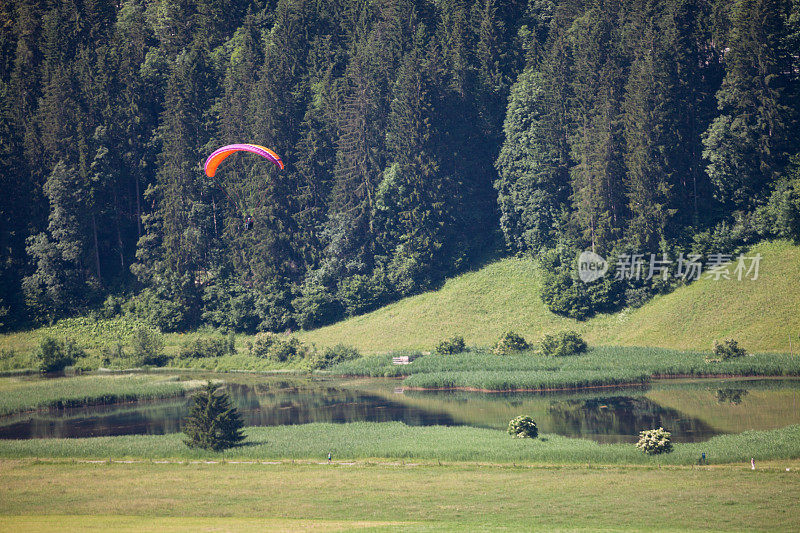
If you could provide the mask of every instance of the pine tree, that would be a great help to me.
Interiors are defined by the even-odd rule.
[[[586,239],[594,249],[605,250],[617,239],[625,218],[624,207],[624,150],[621,108],[625,63],[619,52],[619,3],[613,0],[598,0],[574,22],[570,32],[570,50],[574,60],[571,92],[573,96],[571,148],[574,165],[570,170],[573,193],[573,203],[578,222]]]
[[[629,242],[639,250],[657,250],[660,243],[665,239],[669,222],[675,211],[669,208],[672,195],[670,153],[677,144],[677,140],[672,134],[670,111],[668,107],[672,90],[670,72],[673,66],[669,51],[663,49],[661,42],[664,15],[661,11],[664,3],[660,0],[653,0],[640,7],[629,31],[635,35],[634,57],[627,83],[624,104],[625,137],[627,146],[625,154],[627,195],[629,200],[630,221],[627,230]]]
[[[199,448],[216,451],[221,451],[238,445],[245,437],[242,430],[244,424],[238,411],[232,403],[228,394],[209,381],[195,396],[188,416],[183,425],[183,431],[186,436],[185,444],[191,448]]]
[[[545,77],[542,73],[531,68],[522,73],[512,89],[505,124],[505,140],[496,163],[498,178],[495,183],[501,215],[500,225],[510,249],[515,252],[539,252],[555,245],[559,231],[559,217],[566,194],[566,185],[559,159],[555,132],[549,114],[553,108],[548,105]]]
[[[91,237],[86,233],[89,228],[86,183],[75,170],[59,161],[45,184],[44,191],[50,202],[49,224],[46,232],[42,232],[28,239],[27,253],[36,265],[35,271],[24,279],[23,286],[28,304],[38,317],[52,319],[66,312],[80,310],[87,302],[91,294],[90,285],[91,259],[87,251],[91,250]]]
[[[425,26],[421,24],[417,29],[413,47],[406,55],[400,68],[392,99],[387,140],[393,163],[385,172],[376,192],[377,239],[386,253],[393,258],[391,270],[398,273],[396,285],[417,290],[428,285],[429,280],[449,269],[447,245],[453,246],[455,238],[451,210],[456,192],[450,177],[445,174],[439,165],[437,121],[434,108],[438,89],[429,69],[431,65],[424,48],[428,38]]]
[[[745,208],[754,206],[764,199],[766,188],[775,181],[797,144],[793,129],[796,121],[795,86],[797,76],[793,69],[792,55],[786,47],[791,30],[787,26],[790,4],[784,0],[741,0],[733,7],[728,49],[724,59],[726,74],[717,96],[720,113],[704,134],[703,141],[705,148],[703,155],[708,161],[707,172],[715,188],[715,196],[729,208]]]

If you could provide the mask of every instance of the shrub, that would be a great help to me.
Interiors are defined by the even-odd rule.
[[[491,351],[496,355],[507,355],[513,352],[527,349],[529,345],[525,339],[511,331],[506,331],[500,338]]]
[[[707,358],[707,362],[717,362],[747,355],[746,350],[738,346],[738,342],[732,339],[728,339],[721,342],[715,341],[713,342],[712,351],[715,357],[711,358]]]
[[[277,335],[271,332],[261,332],[255,335],[251,352],[253,356],[267,359],[270,347],[277,341]]]
[[[541,341],[541,350],[544,355],[557,357],[564,356],[573,355],[586,352],[587,348],[587,344],[576,331],[565,331],[555,334],[548,334],[544,335]]]
[[[464,352],[466,347],[464,338],[460,336],[456,336],[442,341],[435,347],[435,352],[441,355],[451,355]]]
[[[228,394],[223,391],[219,390],[218,386],[208,382],[206,386],[195,395],[189,415],[184,422],[183,431],[186,435],[185,444],[191,448],[200,448],[209,450],[220,451],[235,446],[244,439],[242,428],[244,424],[236,408],[232,403]]]
[[[312,369],[321,369],[329,367],[335,364],[360,358],[362,356],[356,348],[342,344],[338,344],[332,347],[327,347],[321,352],[314,353],[309,359],[308,366]]]
[[[268,358],[276,362],[285,362],[299,358],[304,358],[309,352],[308,348],[304,345],[295,337],[292,337],[287,340],[280,339],[272,345],[268,353]]]
[[[124,349],[124,344],[118,341],[110,345],[104,346],[101,349],[101,365],[109,365],[116,361],[124,360],[127,356]]]
[[[252,354],[257,357],[271,360],[277,362],[284,362],[299,358],[304,358],[309,354],[310,350],[295,337],[286,338],[282,338],[276,334],[267,332],[257,334],[253,345]]]
[[[510,420],[508,427],[508,433],[516,438],[537,438],[538,434],[538,429],[536,423],[530,416],[522,415]]]
[[[122,307],[125,302],[125,298],[119,296],[109,295],[102,304],[101,312],[102,318],[113,318],[122,314]]]
[[[645,453],[651,455],[666,453],[672,452],[671,433],[660,427],[657,429],[653,429],[640,432],[640,439],[635,446]]]
[[[591,303],[581,282],[576,282],[570,273],[565,271],[558,271],[554,272],[546,271],[542,281],[541,299],[551,312],[560,315],[582,320],[592,314]]]
[[[78,358],[85,356],[85,352],[73,341],[68,339],[61,342],[47,335],[41,342],[37,356],[39,363],[39,368],[41,372],[58,372],[63,370],[68,366],[73,365]]]
[[[230,343],[228,339],[221,337],[208,337],[206,338],[196,338],[181,347],[180,354],[180,358],[218,358],[233,352],[230,351]]]
[[[164,366],[169,359],[163,353],[164,343],[163,336],[158,332],[143,327],[139,327],[134,331],[131,340],[131,348],[133,357],[138,365],[149,366]]]

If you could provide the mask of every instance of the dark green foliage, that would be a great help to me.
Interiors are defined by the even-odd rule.
[[[159,332],[146,328],[137,328],[132,335],[130,344],[132,354],[138,365],[149,366],[161,366],[165,365],[168,359],[163,352],[164,344],[163,336]]]
[[[128,307],[133,314],[141,318],[157,329],[167,332],[183,330],[196,323],[198,308],[198,300],[196,291],[190,284],[188,277],[184,276],[180,278],[171,277],[168,282],[162,279],[156,287],[148,287],[138,294],[129,302]]]
[[[613,309],[619,305],[621,291],[624,285],[620,282],[613,279],[613,271],[610,266],[608,273],[599,279],[588,283],[584,282],[578,278],[576,266],[577,251],[567,249],[549,250],[541,256],[541,265],[543,273],[541,295],[542,300],[553,313],[582,320],[599,311],[604,311]]]
[[[221,357],[230,354],[235,353],[232,348],[229,338],[219,337],[198,337],[186,343],[180,350],[179,355],[182,358],[202,358],[206,357],[213,358]]]
[[[534,439],[538,437],[538,428],[534,420],[529,416],[525,415],[521,415],[509,421],[508,430],[507,430],[509,434],[516,438],[530,438]]]
[[[540,342],[540,347],[543,354],[547,356],[552,356],[559,357],[579,354],[587,351],[587,344],[576,331],[565,331],[554,334],[547,334],[543,336]]]
[[[85,352],[73,341],[69,339],[60,341],[52,337],[46,336],[41,341],[37,354],[37,358],[39,362],[39,370],[42,372],[59,372],[72,365],[80,358],[85,356]]]
[[[500,338],[492,349],[492,352],[496,355],[507,355],[524,350],[528,349],[529,345],[525,339],[512,331],[506,331]]]
[[[428,1],[255,2],[15,1],[0,6],[0,247],[0,302],[5,328],[95,309],[111,317],[126,307],[165,332],[205,325],[238,332],[311,328],[377,308],[397,298],[425,291],[497,250],[501,233],[510,252],[546,256],[552,249],[593,250],[606,257],[622,249],[643,253],[742,245],[764,237],[800,237],[797,173],[789,158],[797,153],[799,9],[793,0],[738,0],[731,3],[676,0],[562,2]],[[580,318],[624,304],[635,305],[666,288],[649,283],[596,282],[583,287],[572,274],[571,259],[546,272],[544,300],[555,313]],[[245,154],[228,159],[213,180],[203,175],[202,160],[219,145],[247,140],[275,148],[287,165],[282,171]],[[105,297],[135,292],[127,306]],[[255,222],[249,231],[242,228],[245,215]]]
[[[264,319],[259,312],[262,308],[259,301],[262,296],[259,291],[230,281],[227,280],[208,285],[203,292],[203,306],[202,319],[212,326],[250,334],[254,334]]]
[[[466,345],[463,336],[455,336],[442,341],[435,347],[435,352],[442,355],[452,355],[464,352],[466,349]]]
[[[302,295],[295,299],[292,303],[296,313],[296,320],[300,326],[306,329],[311,329],[331,323],[337,320],[343,316],[343,311],[341,303],[324,287],[314,284],[308,284],[303,286],[303,291]]]
[[[238,445],[245,437],[242,430],[244,424],[235,406],[231,404],[230,396],[217,385],[209,383],[195,395],[188,417],[184,420],[183,431],[186,436],[185,444],[191,448],[199,448],[216,451],[221,451]]]
[[[712,351],[715,361],[722,361],[747,355],[747,353],[745,349],[738,346],[738,342],[733,339],[727,339],[721,342],[715,341],[713,342]]]
[[[326,347],[323,351],[312,354],[307,363],[309,368],[314,369],[324,369],[336,364],[360,358],[362,356],[357,349],[351,346],[342,344],[338,344],[332,347]]]
[[[800,154],[795,154],[792,158],[784,176],[776,183],[767,203],[756,212],[756,223],[761,234],[792,239],[796,242],[800,242]]]
[[[729,49],[725,56],[726,74],[717,95],[720,114],[713,121],[702,138],[705,146],[704,157],[709,161],[708,174],[714,186],[716,198],[728,206],[739,208],[750,208],[762,201],[764,192],[780,175],[790,155],[796,152],[798,140],[794,128],[797,118],[797,63],[787,46],[791,29],[786,25],[789,18],[790,3],[782,0],[741,0],[732,6],[728,39]]]

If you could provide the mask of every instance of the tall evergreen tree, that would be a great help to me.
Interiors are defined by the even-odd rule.
[[[617,239],[625,218],[623,177],[625,173],[621,106],[626,63],[618,48],[619,42],[620,4],[614,0],[598,0],[575,21],[570,31],[570,49],[574,60],[571,92],[573,96],[571,150],[575,165],[571,169],[571,176],[575,213],[586,239],[595,250],[604,251]]]
[[[790,31],[787,26],[790,4],[784,0],[740,0],[733,7],[730,33],[728,39],[729,48],[724,59],[726,74],[717,96],[719,113],[704,135],[704,156],[708,161],[707,172],[715,188],[715,196],[729,208],[749,208],[763,200],[765,190],[777,178],[797,144],[796,136],[791,133],[796,123],[796,77],[792,56],[786,46]]]

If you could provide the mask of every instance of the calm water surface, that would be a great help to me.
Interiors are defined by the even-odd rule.
[[[311,422],[400,421],[409,425],[460,425],[504,429],[510,419],[520,414],[532,415],[542,432],[592,439],[601,442],[634,442],[640,431],[661,426],[672,432],[676,442],[702,441],[719,434],[740,432],[752,429],[770,429],[800,423],[800,379],[663,380],[646,387],[595,390],[569,393],[479,393],[452,391],[401,391],[400,381],[384,379],[343,380],[249,376],[238,377],[227,374],[208,377],[229,381],[225,386],[245,419],[246,425],[263,426],[302,424]],[[179,433],[190,401],[187,397],[117,405],[45,411],[0,417],[0,438],[13,439]]]

